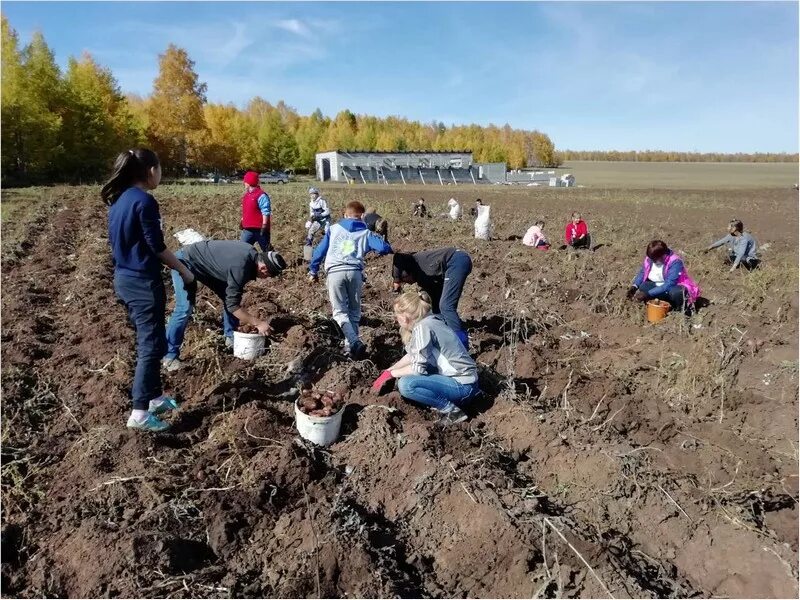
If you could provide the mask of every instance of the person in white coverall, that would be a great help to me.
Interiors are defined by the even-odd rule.
[[[330,211],[327,202],[321,195],[317,188],[311,187],[308,192],[310,197],[309,206],[309,219],[305,225],[307,230],[306,243],[307,246],[312,246],[314,237],[320,229],[324,229],[326,235],[330,227],[331,217]]]

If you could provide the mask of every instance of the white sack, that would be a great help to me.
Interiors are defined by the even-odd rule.
[[[181,230],[175,233],[174,236],[178,241],[182,245],[188,245],[202,241],[205,241],[207,238],[195,230],[191,228],[186,228],[188,229]]]
[[[478,214],[474,224],[475,232],[475,238],[480,239],[489,240],[491,227],[490,220],[490,206],[485,205],[477,207]]]

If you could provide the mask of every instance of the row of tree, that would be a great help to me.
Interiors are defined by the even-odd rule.
[[[640,151],[586,151],[564,150],[558,152],[561,162],[577,160],[594,161],[627,161],[650,162],[727,162],[750,163],[763,163],[798,162],[798,154],[778,153],[705,153],[650,150]]]
[[[342,110],[333,119],[322,114],[319,109],[306,117],[281,101],[273,105],[257,96],[242,109],[230,104],[207,103],[205,84],[201,82],[186,51],[171,45],[159,59],[159,72],[149,97],[125,96],[110,70],[98,64],[89,54],[70,59],[63,74],[42,34],[37,32],[23,49],[6,17],[2,15],[2,183],[6,184],[63,181],[93,181],[104,177],[118,151],[147,144],[159,154],[166,172],[174,174],[212,170],[224,174],[243,169],[267,170],[293,167],[297,171],[313,171],[316,152],[337,149],[380,151],[441,150],[471,150],[477,162],[505,162],[514,169],[530,166],[557,166],[565,160],[730,160],[732,156],[657,152],[635,153],[558,152],[545,133],[490,125],[445,126],[442,122],[423,123],[393,116],[382,118]],[[734,155],[769,160],[787,155]]]
[[[41,33],[35,33],[30,43],[21,49],[17,35],[4,15],[2,19],[2,175],[4,184],[57,181],[91,181],[104,177],[118,151],[144,144],[158,152],[166,172],[175,174],[208,170],[227,173],[242,169],[266,170],[292,167],[299,171],[314,169],[316,152],[334,149],[351,149],[381,151],[469,149],[480,162],[506,162],[512,167],[556,165],[557,155],[549,137],[541,132],[491,126],[446,126],[442,123],[425,124],[398,117],[379,118],[343,110],[331,119],[317,110],[310,115],[302,115],[281,101],[274,105],[256,96],[242,110],[234,105],[209,103],[206,99],[206,85],[201,82],[186,51],[171,45],[159,59],[159,72],[149,97],[124,96],[110,70],[98,64],[89,54],[70,59],[63,74]]]

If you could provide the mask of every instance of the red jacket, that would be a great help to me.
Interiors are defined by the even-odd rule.
[[[583,220],[579,220],[577,224],[573,224],[571,221],[566,225],[565,234],[565,239],[567,245],[571,244],[574,239],[588,234],[588,226]]]
[[[242,198],[242,213],[241,224],[243,228],[247,229],[251,228],[260,229],[263,221],[261,212],[258,203],[258,198],[265,192],[259,187],[254,187],[250,192],[245,192]]]

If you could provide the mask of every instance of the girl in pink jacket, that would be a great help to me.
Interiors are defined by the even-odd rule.
[[[533,226],[528,229],[523,238],[522,243],[527,246],[538,248],[542,250],[549,250],[550,245],[543,232],[545,222],[540,220],[536,222]]]

